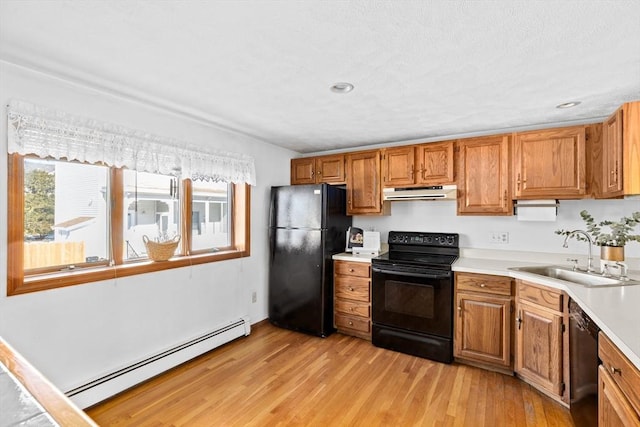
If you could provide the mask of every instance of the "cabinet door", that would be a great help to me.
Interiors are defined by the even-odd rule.
[[[382,156],[383,182],[385,187],[400,187],[414,184],[414,175],[415,159],[414,154],[415,150],[413,145],[402,147],[383,149]]]
[[[517,343],[516,362],[515,371],[522,377],[553,394],[557,396],[562,396],[563,390],[562,316],[519,300],[517,316]]]
[[[361,152],[347,155],[347,214],[351,215],[360,214],[378,214],[382,212],[380,168],[380,151],[373,151]]]
[[[506,135],[459,140],[459,147],[458,170],[458,215],[468,214],[479,215],[513,215],[512,199],[510,187],[510,137]]]
[[[636,195],[640,194],[640,101],[625,103],[622,108],[623,110],[623,168],[624,190],[624,195]]]
[[[338,155],[324,156],[316,158],[315,169],[315,177],[317,183],[330,183],[335,184],[344,183],[345,181],[344,154]]]
[[[602,365],[598,368],[598,427],[636,427],[640,426],[640,419],[629,403],[620,389],[619,389]]]
[[[291,160],[291,185],[306,184],[315,184],[315,158],[298,158]]]
[[[580,198],[586,194],[585,126],[574,127],[518,133],[515,137],[514,150],[514,189],[516,198],[537,198],[541,197],[564,198]]]
[[[416,165],[418,169],[416,183],[428,185],[436,185],[451,184],[455,182],[454,155],[454,141],[434,143],[419,145],[417,148],[417,160]]]
[[[511,362],[510,351],[510,320],[511,302],[510,298],[462,293],[457,293],[457,314],[455,327],[454,356],[482,362],[486,362],[503,367],[509,367]]]
[[[602,195],[606,197],[615,197],[623,194],[623,186],[622,171],[623,161],[622,152],[623,148],[622,131],[622,109],[620,109],[606,120],[603,125],[602,175]]]

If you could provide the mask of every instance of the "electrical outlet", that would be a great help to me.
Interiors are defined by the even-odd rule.
[[[507,244],[509,241],[509,233],[507,232],[490,232],[490,242],[494,244]]]
[[[257,293],[256,291],[252,291],[252,295],[251,297],[252,303],[256,303],[257,301]]]

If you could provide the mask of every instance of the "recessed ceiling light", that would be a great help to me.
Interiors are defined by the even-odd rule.
[[[344,82],[339,82],[331,86],[330,90],[336,93],[346,93],[350,92],[354,89],[354,85],[350,83]]]
[[[568,102],[557,105],[556,108],[561,109],[565,109],[574,107],[582,103],[578,101],[571,101],[573,102]]]

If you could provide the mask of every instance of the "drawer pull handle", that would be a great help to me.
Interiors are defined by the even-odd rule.
[[[619,368],[618,368],[611,366],[610,371],[612,375],[615,375],[617,372],[617,374],[622,375],[622,370]]]
[[[352,267],[351,269],[350,267],[349,272],[353,273],[355,271]]]

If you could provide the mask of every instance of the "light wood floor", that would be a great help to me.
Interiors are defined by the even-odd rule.
[[[281,329],[264,322],[253,328],[250,336],[232,342],[87,410],[89,416],[102,426],[339,426],[573,426],[568,410],[513,377],[457,364],[447,365],[374,347],[367,341],[338,334],[323,339]]]

